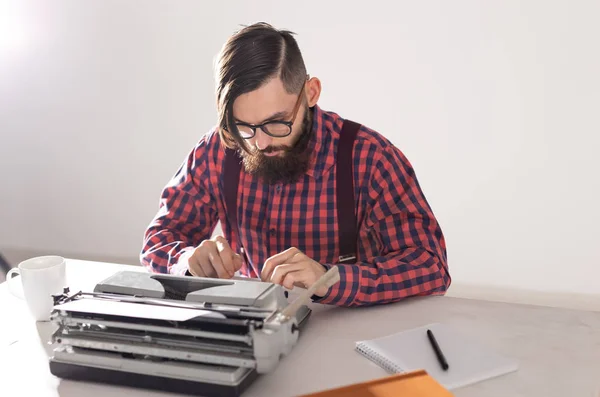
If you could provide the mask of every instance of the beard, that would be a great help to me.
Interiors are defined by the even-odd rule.
[[[310,108],[306,107],[299,137],[292,147],[286,146],[270,146],[261,151],[254,148],[253,152],[249,153],[239,149],[239,153],[242,158],[244,167],[249,174],[257,176],[267,184],[288,183],[294,183],[307,171],[310,160],[310,152],[307,148],[312,134],[312,112]],[[263,154],[277,151],[281,151],[281,155],[270,157]]]

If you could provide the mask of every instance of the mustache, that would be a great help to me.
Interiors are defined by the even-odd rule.
[[[268,146],[268,147],[264,149],[259,151],[261,153],[271,153],[279,151],[288,152],[289,152],[293,149],[291,147],[283,145],[279,145],[281,146]]]

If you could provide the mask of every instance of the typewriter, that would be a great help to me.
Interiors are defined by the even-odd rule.
[[[252,279],[215,279],[157,274],[133,271],[121,271],[97,284],[92,292],[80,291],[72,294],[66,287],[63,294],[54,296],[54,304],[51,320],[57,328],[50,340],[53,351],[49,361],[50,372],[59,378],[103,383],[203,396],[239,396],[259,376],[273,371],[277,365],[295,346],[301,330],[311,313],[306,304],[316,289],[323,285],[331,286],[340,279],[337,267],[333,267],[314,285],[289,304],[286,290],[279,285]]]

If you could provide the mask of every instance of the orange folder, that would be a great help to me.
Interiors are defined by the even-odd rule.
[[[396,374],[373,380],[304,395],[298,397],[336,397],[340,396],[349,397],[396,397],[400,396],[413,397],[449,397],[454,396],[423,370],[419,370],[406,373]]]

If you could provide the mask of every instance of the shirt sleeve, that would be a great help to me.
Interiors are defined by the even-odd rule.
[[[185,275],[188,269],[186,255],[191,253],[203,240],[210,238],[217,221],[217,212],[215,202],[206,183],[209,179],[207,163],[208,157],[206,143],[202,141],[189,154],[176,173],[164,188],[162,192],[158,211],[145,232],[140,258],[141,264],[156,273],[168,273],[178,275]]]
[[[332,266],[339,266],[340,282],[331,287],[327,294],[315,302],[346,306],[361,306],[394,302],[410,296],[444,294],[450,284],[451,280],[448,270],[445,241],[440,227],[422,192],[411,164],[397,148],[390,147],[383,150],[370,181],[368,205],[365,214],[365,223],[377,244],[377,256],[355,264],[323,264],[328,269]]]

